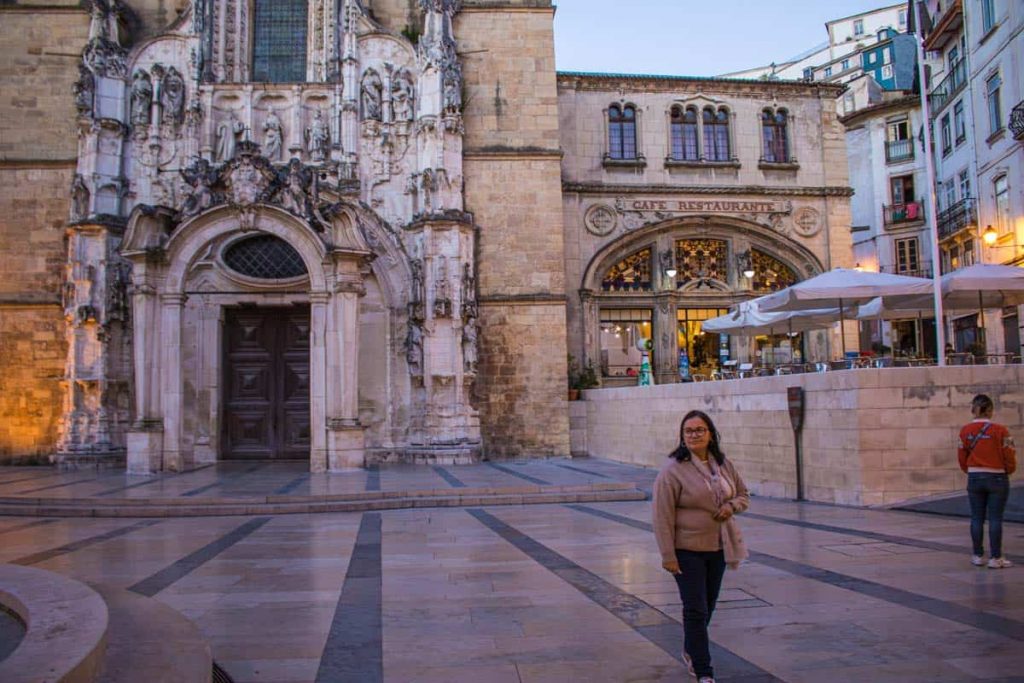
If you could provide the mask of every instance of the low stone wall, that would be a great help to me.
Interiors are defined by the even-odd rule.
[[[996,418],[1024,443],[1024,366],[969,366],[941,368],[892,368],[587,391],[584,406],[572,406],[572,452],[657,468],[678,442],[679,420],[690,409],[700,409],[712,416],[722,435],[723,449],[735,461],[751,492],[764,496],[790,498],[796,497],[795,450],[787,406],[787,386],[803,386],[806,408],[802,435],[805,495],[809,500],[850,505],[879,505],[963,489],[966,481],[956,462],[956,440],[960,427],[970,419],[970,402],[975,393],[988,393],[996,403]]]

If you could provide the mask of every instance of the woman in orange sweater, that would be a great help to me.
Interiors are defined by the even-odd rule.
[[[680,428],[680,444],[658,475],[654,487],[654,531],[662,559],[662,565],[676,580],[683,607],[684,645],[683,660],[700,683],[714,683],[709,646],[708,626],[716,604],[726,566],[736,568],[748,554],[733,516],[749,507],[748,490],[732,463],[720,449],[720,437],[710,417],[701,411],[691,411],[683,418]]]
[[[994,406],[991,398],[981,393],[972,400],[971,408],[974,419],[960,430],[958,458],[961,469],[968,474],[967,490],[971,509],[971,523],[970,528],[973,550],[971,561],[976,566],[984,566],[983,530],[985,521],[988,516],[991,557],[987,567],[994,569],[1009,567],[1013,564],[1002,556],[1002,527],[1003,517],[1009,494],[1009,476],[1016,470],[1016,459],[1013,441],[1006,427],[992,421]]]

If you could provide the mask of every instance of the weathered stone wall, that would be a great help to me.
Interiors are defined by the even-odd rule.
[[[560,160],[552,26],[553,10],[548,2],[466,3],[455,24],[464,73],[466,130],[464,164],[466,209],[472,212],[479,227],[478,251],[480,310],[480,372],[476,386],[485,456],[492,458],[533,457],[569,454],[568,418],[566,399],[566,332]]]
[[[807,408],[802,439],[805,493],[809,500],[850,505],[891,504],[918,497],[960,490],[966,481],[956,461],[956,440],[960,427],[970,419],[970,400],[978,393],[988,393],[996,403],[995,418],[1019,437],[1024,431],[1024,366],[966,366],[962,367],[862,370],[650,387],[586,391],[586,417],[577,416],[573,442],[573,452],[584,450],[595,456],[658,468],[677,443],[680,418],[691,408],[709,412],[721,432],[724,451],[734,460],[752,492],[771,497],[796,497],[794,441],[787,410],[786,387],[803,386]]]

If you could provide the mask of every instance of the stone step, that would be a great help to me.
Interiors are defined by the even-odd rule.
[[[0,516],[83,517],[176,517],[297,514],[376,511],[424,507],[428,508],[636,501],[645,499],[647,495],[632,484],[611,483],[580,486],[548,487],[516,487],[516,493],[498,489],[447,489],[440,491],[375,492],[322,496],[279,496],[243,498],[135,499],[57,499],[8,497],[0,499]]]
[[[178,612],[158,600],[117,588],[100,585],[92,585],[107,604],[109,618],[106,650],[96,681],[106,683],[211,683],[213,667],[211,649],[196,625]]]

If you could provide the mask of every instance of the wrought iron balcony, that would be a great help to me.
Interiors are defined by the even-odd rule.
[[[1024,101],[1020,101],[1012,110],[1009,122],[1009,127],[1014,138],[1017,139],[1024,139]]]
[[[897,265],[888,265],[879,267],[881,272],[914,277],[933,278],[933,271],[930,263],[922,263],[915,269],[902,268]]]
[[[889,163],[895,163],[914,159],[915,153],[914,142],[911,138],[907,140],[886,141],[886,161]]]
[[[977,211],[975,199],[967,197],[938,214],[937,223],[939,238],[944,239],[951,236],[960,231],[976,225],[977,219]]]
[[[883,205],[883,219],[885,227],[898,227],[904,224],[909,223],[920,222],[924,220],[924,205],[918,202],[909,202],[904,204]]]
[[[937,86],[930,89],[929,102],[932,117],[935,118],[951,99],[963,89],[967,82],[966,60],[961,59],[955,63],[950,71]]]

